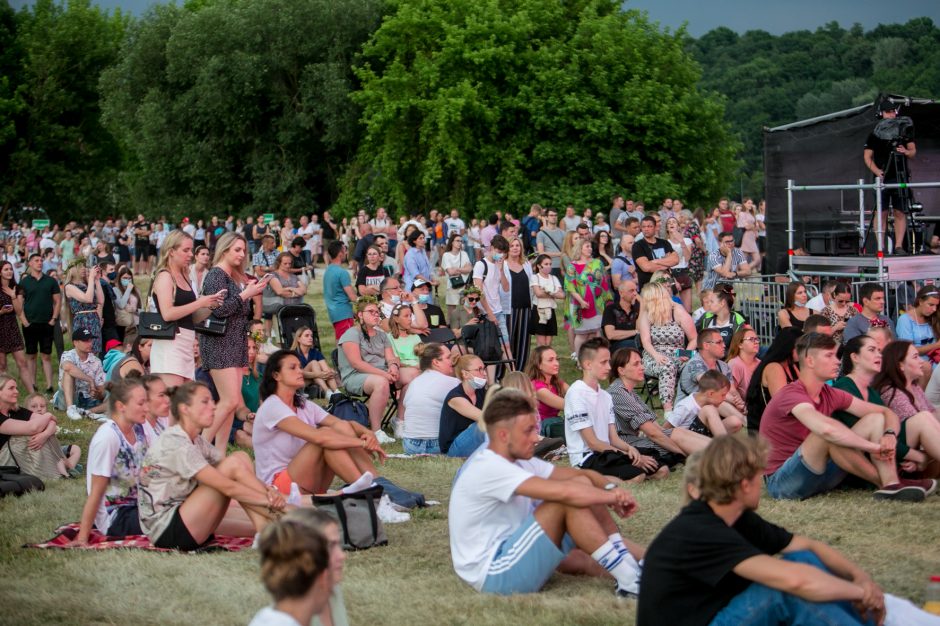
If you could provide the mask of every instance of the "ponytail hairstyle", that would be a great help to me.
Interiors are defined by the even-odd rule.
[[[299,359],[295,353],[291,351],[282,349],[277,351],[270,355],[264,369],[261,381],[259,385],[259,391],[260,399],[263,401],[277,392],[278,381],[274,379],[274,374],[279,373],[283,366],[283,362],[288,358]],[[295,392],[293,400],[293,408],[298,409],[303,408],[306,403],[306,397],[303,393],[303,389],[300,389]]]
[[[116,382],[108,382],[105,388],[109,392],[108,403],[109,414],[113,415],[117,410],[117,403],[127,404],[131,393],[137,388],[142,388],[146,390],[140,377],[126,377]]]
[[[326,523],[322,516],[327,515],[315,509],[299,508],[266,526],[260,535],[258,545],[261,558],[261,580],[275,601],[303,597],[323,574],[328,571],[330,562],[329,543],[322,530]]]
[[[188,381],[174,388],[169,388],[167,391],[170,396],[171,412],[173,418],[178,424],[180,420],[180,415],[179,410],[181,405],[189,405],[198,389],[203,388],[211,392],[206,384],[198,381]]]

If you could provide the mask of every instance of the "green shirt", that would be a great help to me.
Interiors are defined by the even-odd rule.
[[[47,323],[53,318],[53,296],[61,292],[57,281],[47,275],[43,275],[37,280],[27,273],[19,283],[24,295],[24,314],[29,323]]]
[[[837,379],[832,385],[833,387],[844,391],[859,399],[864,400],[861,393],[856,384],[849,376],[844,376]],[[910,448],[906,443],[906,435],[905,422],[902,420],[900,431],[897,436],[896,459],[898,463],[903,460]],[[831,416],[850,428],[855,425],[859,418],[845,411],[837,411]],[[868,394],[868,402],[881,406],[887,406],[879,392],[874,388],[869,386],[867,390]]]

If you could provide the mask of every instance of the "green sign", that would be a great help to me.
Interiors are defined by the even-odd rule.
[[[275,217],[273,213],[265,213],[267,214],[263,214],[263,219],[265,224],[271,223],[274,221]]]
[[[50,219],[34,219],[32,222],[32,229],[41,229],[49,227],[50,223]]]

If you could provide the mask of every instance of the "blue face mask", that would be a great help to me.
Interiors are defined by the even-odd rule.
[[[398,295],[392,295],[391,298],[391,302],[394,306],[401,303],[401,297]]]
[[[422,304],[427,304],[431,302],[431,298],[430,294],[422,294],[418,296],[418,302]]]
[[[115,280],[117,276],[117,272],[115,271],[116,272],[111,272],[107,274],[107,278],[111,281]]]
[[[123,284],[121,285],[127,286],[131,284],[132,280],[129,278],[122,278],[121,283]]]
[[[503,256],[502,253],[494,253],[492,256],[494,262],[498,262],[502,260]]]

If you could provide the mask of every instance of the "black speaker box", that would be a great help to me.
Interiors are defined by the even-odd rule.
[[[822,230],[818,231],[811,231],[804,233],[804,248],[810,255],[829,256],[853,256],[858,254],[858,248],[859,244],[857,231],[851,230]]]

